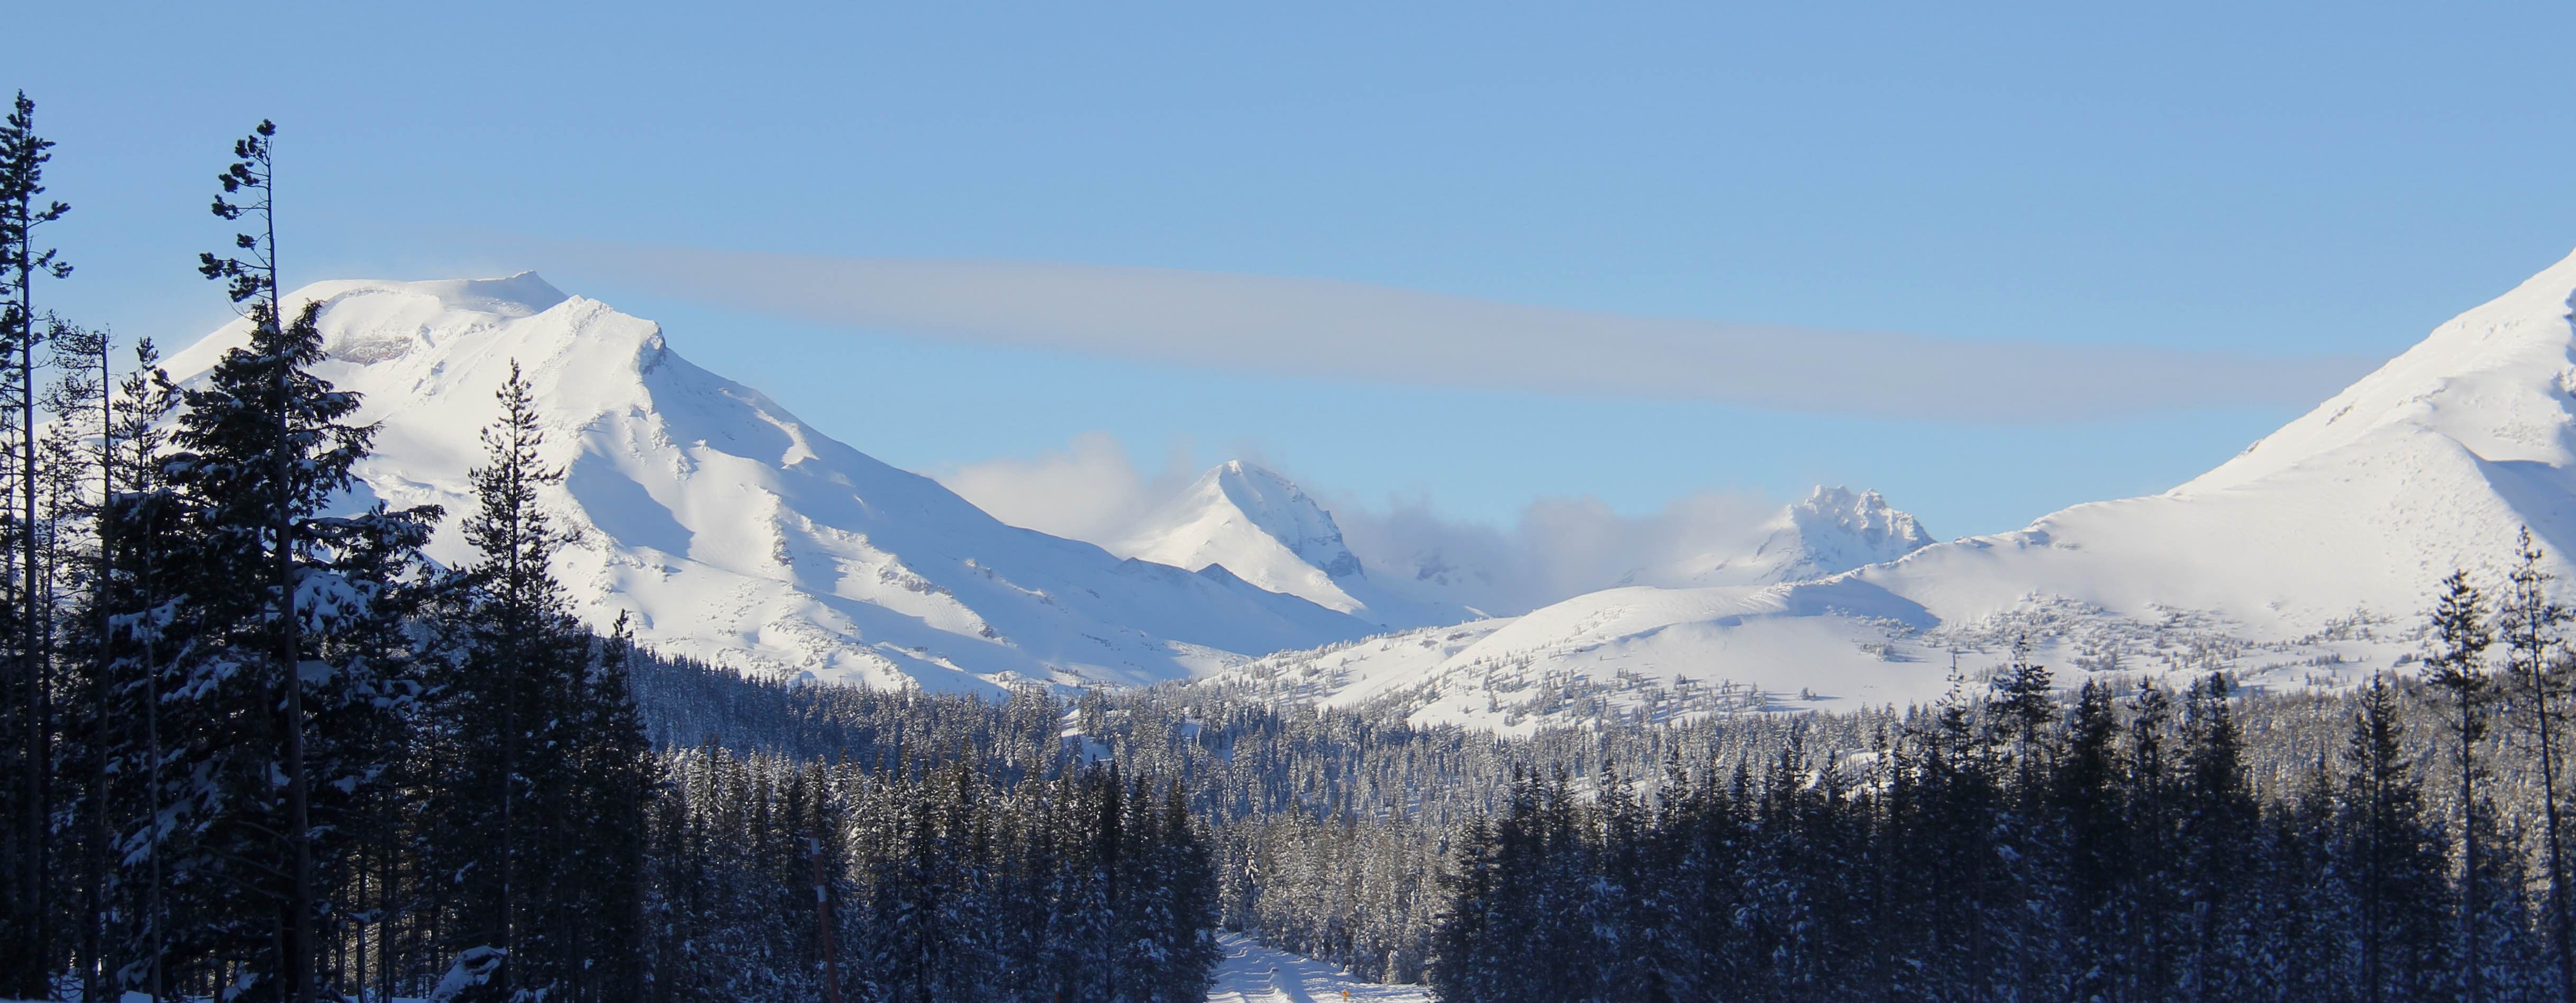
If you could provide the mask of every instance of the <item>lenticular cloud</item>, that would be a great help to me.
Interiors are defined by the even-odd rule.
[[[1550,393],[1712,401],[1785,411],[1970,422],[2089,420],[2208,408],[2304,405],[2368,369],[2368,360],[1951,338],[1632,316],[1534,306],[1333,280],[1062,263],[858,259],[623,245],[548,245],[547,255],[673,293],[784,316],[995,345],[1310,377]]]

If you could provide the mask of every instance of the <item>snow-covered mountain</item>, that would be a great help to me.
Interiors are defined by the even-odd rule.
[[[1779,516],[1763,528],[1763,537],[1746,553],[1706,553],[1685,561],[1676,576],[1690,585],[1763,585],[1815,580],[1868,565],[1892,561],[1936,542],[1911,514],[1895,509],[1874,489],[1855,494],[1843,487],[1817,486],[1807,498],[1786,507]]]
[[[1930,700],[1951,686],[1952,667],[1991,668],[2012,638],[2027,637],[2065,681],[2091,670],[2145,673],[2233,670],[2255,685],[2334,684],[2394,666],[2420,644],[2416,632],[2436,579],[2458,565],[2496,577],[2521,527],[2529,527],[2563,577],[2576,540],[2576,255],[2568,257],[2503,295],[2440,326],[2423,342],[2218,468],[2160,495],[2073,506],[2012,532],[1931,545],[1817,581],[1725,584],[1698,588],[1619,588],[1577,597],[1523,616],[1269,657],[1226,674],[1227,683],[1328,703],[1400,700],[1427,718],[1522,728],[1571,715],[1611,712],[1648,716]],[[1859,536],[1906,548],[1920,528],[1890,520]]]
[[[1287,479],[1254,465],[1236,462],[1220,466],[1139,521],[1096,540],[1113,552],[1186,568],[1221,564],[1252,583],[1394,627],[1445,625],[1522,612],[1590,590],[1629,585],[1684,587],[1811,580],[1895,558],[1933,542],[1914,517],[1893,507],[1877,492],[1823,486],[1759,524],[1732,512],[1722,519],[1697,518],[1690,532],[1669,535],[1688,544],[1627,568],[1581,555],[1601,572],[1591,580],[1550,563],[1548,554],[1513,551],[1504,532],[1469,547],[1475,557],[1456,557],[1442,549],[1443,532],[1414,535],[1382,529],[1366,541],[1375,551],[1346,543],[1332,515]]]
[[[514,359],[534,382],[553,462],[566,472],[544,501],[583,537],[558,558],[557,571],[586,620],[604,628],[620,610],[633,612],[638,638],[668,653],[868,685],[968,689],[1022,680],[1142,682],[1173,679],[1248,655],[1363,636],[1379,624],[1251,585],[1224,570],[1203,573],[1113,556],[1096,546],[1004,525],[927,478],[887,466],[815,430],[757,392],[693,365],[673,351],[657,326],[521,274],[507,279],[433,282],[337,281],[311,285],[288,297],[289,306],[319,300],[328,356],[318,374],[366,397],[358,420],[382,423],[374,455],[357,469],[366,491],[398,506],[436,502],[451,512],[431,551],[450,563],[470,557],[455,526],[468,501],[467,471],[483,460],[478,432],[498,414],[494,396]],[[238,321],[168,360],[174,378],[191,379],[247,337]]]
[[[1211,469],[1186,489],[1143,517],[1107,549],[1132,558],[1193,570],[1217,567],[1259,588],[1298,597],[1385,627],[1398,629],[1457,622],[1475,617],[1472,611],[1440,603],[1417,601],[1378,586],[1345,542],[1330,513],[1289,480],[1267,469],[1238,460]]]
[[[1359,561],[1350,551],[1331,515],[1295,485],[1271,471],[1240,461],[1230,461],[1208,471],[1188,488],[1146,515],[1109,549],[1136,558],[1191,569],[1219,563],[1248,582],[1346,612],[1360,605],[1340,588],[1339,582],[1364,577]]]
[[[1893,560],[1932,545],[1932,537],[1911,514],[1896,510],[1873,489],[1854,495],[1845,487],[1820,487],[1786,509],[1769,526],[1750,554],[1702,554],[1703,569],[1690,575],[1691,585],[1776,585],[1780,583],[1802,583]]]

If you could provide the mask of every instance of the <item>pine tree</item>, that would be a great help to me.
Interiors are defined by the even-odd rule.
[[[660,783],[658,765],[640,719],[632,685],[633,638],[627,617],[621,611],[585,679],[574,746],[580,756],[579,813],[573,828],[580,836],[580,869],[572,882],[589,932],[588,946],[572,967],[581,974],[582,998],[612,1002],[639,998],[646,977],[641,946],[646,936],[646,818]]]
[[[267,428],[226,428],[223,434],[238,438],[248,464],[266,460],[267,470],[232,470],[207,498],[234,535],[256,549],[264,532],[266,548],[249,554],[269,567],[267,622],[274,665],[263,673],[277,680],[285,716],[270,729],[277,737],[276,768],[284,779],[283,817],[277,821],[285,863],[275,971],[285,997],[302,1003],[313,998],[317,986],[316,881],[305,742],[308,724],[303,702],[298,584],[294,580],[295,461],[292,375],[320,356],[319,337],[310,330],[318,308],[308,308],[296,326],[308,332],[300,336],[286,326],[278,293],[273,202],[272,123],[265,120],[234,145],[235,162],[217,177],[223,191],[212,203],[213,214],[231,222],[250,215],[261,232],[236,234],[238,257],[201,254],[201,274],[210,279],[225,279],[232,303],[247,306],[255,351],[267,356],[268,385],[236,387],[232,401],[263,398]],[[363,451],[363,441],[334,443],[347,452]],[[326,423],[355,408],[352,400],[347,408],[321,417]],[[221,491],[238,486],[246,490],[229,498]],[[268,448],[258,449],[252,436],[264,436]]]
[[[470,473],[478,508],[462,523],[465,538],[483,557],[447,584],[460,636],[438,700],[437,731],[449,750],[443,814],[456,821],[433,846],[443,872],[473,876],[455,890],[457,920],[448,926],[446,949],[457,954],[489,948],[500,960],[481,992],[501,998],[523,993],[575,999],[618,998],[612,987],[632,987],[641,980],[633,919],[643,906],[630,880],[640,864],[641,845],[622,837],[598,840],[599,825],[639,829],[652,778],[625,671],[631,648],[622,618],[616,634],[594,656],[591,634],[572,617],[550,562],[571,535],[554,524],[541,502],[541,490],[562,476],[544,461],[545,435],[531,385],[515,364],[497,396],[502,414],[483,434],[488,461]]]
[[[2444,928],[2450,909],[2444,841],[2437,825],[2425,817],[2417,765],[2404,749],[2403,724],[2396,690],[2378,677],[2362,694],[2344,759],[2347,773],[2340,798],[2338,826],[2350,867],[2345,877],[2356,912],[2360,995],[2369,1000],[2415,1000],[2435,994],[2450,976],[2452,957]]]
[[[2362,963],[2365,931],[2377,928],[2362,906],[2367,862],[2349,837],[2348,812],[2325,756],[2321,753],[2291,802],[2266,815],[2266,845],[2280,849],[2269,890],[2280,892],[2256,936],[2265,949],[2278,957],[2252,980],[2277,992],[2266,994],[2279,1000],[2358,999],[2384,994],[2385,986],[2365,978],[2365,967],[2384,966],[2384,951],[2372,954],[2372,966]],[[2369,935],[2374,952],[2384,946],[2385,936]],[[2376,719],[2385,722],[2390,715],[2383,711]]]
[[[2474,754],[2486,731],[2485,705],[2490,681],[2483,665],[2484,652],[2495,640],[2487,621],[2485,597],[2468,580],[2465,571],[2456,570],[2443,579],[2431,618],[2435,649],[2425,657],[2425,682],[2449,696],[2451,717],[2447,723],[2455,744],[2459,803],[2465,820],[2479,811],[2481,773]],[[2474,1003],[2487,995],[2481,937],[2477,928],[2484,907],[2479,897],[2486,866],[2479,856],[2482,824],[2472,819],[2461,831],[2461,872],[2458,941],[2461,950],[2464,998]]]
[[[2053,697],[2050,671],[2030,660],[2031,646],[2026,636],[2015,638],[2011,661],[1994,681],[1994,713],[1997,726],[2016,746],[2015,760],[2020,776],[2020,797],[2037,797],[2036,772],[2040,766],[2038,747],[2048,726],[2060,712]]]
[[[2240,865],[2247,847],[2259,848],[2260,816],[2242,761],[2243,737],[2232,712],[2226,678],[2214,673],[2196,683],[2185,697],[2184,742],[2177,796],[2180,902],[2186,918],[2177,979],[2185,999],[2224,1000],[2253,997],[2253,926],[2257,888],[2247,889]]]
[[[53,641],[61,691],[82,703],[82,713],[62,717],[60,765],[73,790],[63,798],[62,814],[77,819],[62,844],[75,849],[79,905],[70,911],[77,925],[71,939],[77,980],[85,997],[100,997],[108,991],[108,885],[111,869],[112,771],[114,767],[113,682],[94,642],[102,625],[95,602],[105,575],[103,544],[108,525],[100,517],[113,440],[112,415],[107,412],[109,341],[104,332],[80,328],[55,318],[48,324],[49,366],[55,374],[39,401],[49,421],[41,441],[44,551],[48,594],[59,597],[48,605],[45,626]]]
[[[187,801],[183,786],[168,776],[166,759],[179,733],[164,727],[163,695],[169,687],[163,620],[184,621],[170,605],[183,546],[182,501],[159,476],[169,436],[165,421],[177,403],[177,392],[159,369],[157,348],[146,338],[134,347],[134,368],[119,382],[104,440],[102,467],[108,494],[101,511],[100,547],[104,566],[90,600],[100,621],[93,655],[116,700],[111,718],[125,723],[107,756],[113,764],[117,851],[124,871],[113,884],[112,911],[122,922],[115,953],[127,960],[119,968],[121,982],[159,1000],[170,985],[170,911],[166,898],[168,859],[186,832],[166,822],[165,807]]]
[[[1165,792],[1155,870],[1166,883],[1165,896],[1169,910],[1158,933],[1164,957],[1157,979],[1159,996],[1172,1002],[1204,1000],[1211,973],[1221,958],[1214,935],[1216,926],[1214,865],[1190,812],[1187,794],[1179,779],[1170,779]]]
[[[308,1000],[331,978],[319,945],[344,915],[340,869],[380,789],[416,686],[399,637],[436,507],[328,518],[322,509],[353,483],[352,466],[365,455],[374,429],[345,423],[360,401],[310,373],[322,356],[318,303],[306,303],[287,324],[276,311],[267,139],[275,130],[265,123],[235,148],[239,161],[223,175],[227,195],[255,194],[246,205],[217,198],[217,215],[255,218],[263,234],[236,240],[249,259],[205,259],[204,273],[224,279],[249,319],[249,342],[226,353],[197,385],[185,391],[172,454],[158,463],[178,510],[167,605],[176,616],[154,626],[180,677],[170,701],[187,715],[191,742],[183,775],[204,778],[184,789],[179,809],[192,816],[187,877],[202,950],[248,957],[243,973],[266,994]]]
[[[37,228],[63,218],[69,206],[39,198],[45,191],[42,175],[54,144],[34,133],[32,101],[21,90],[0,126],[0,280],[0,372],[10,406],[8,425],[19,434],[6,463],[19,488],[7,519],[16,574],[8,649],[16,673],[6,701],[14,730],[10,817],[0,852],[9,862],[5,925],[0,925],[0,974],[0,988],[23,996],[49,992],[46,981],[58,961],[52,929],[54,868],[50,865],[54,726],[46,622],[52,611],[39,600],[40,553],[37,533],[36,348],[43,338],[33,292],[37,277],[64,278],[72,270],[53,250],[38,248]]]
[[[2495,617],[2496,640],[2505,647],[2504,671],[2520,709],[2511,722],[2534,752],[2541,781],[2542,849],[2552,953],[2562,1000],[2576,1001],[2576,876],[2569,873],[2558,770],[2565,740],[2563,730],[2571,710],[2571,678],[2576,678],[2563,649],[2562,631],[2576,612],[2550,598],[2547,587],[2553,576],[2541,567],[2542,554],[2526,527],[2517,538],[2515,560]]]
[[[2055,773],[2057,823],[2063,830],[2068,919],[2072,926],[2073,968],[2079,973],[2074,998],[2115,998],[2129,993],[2135,960],[2123,953],[2130,930],[2130,869],[2134,864],[2130,809],[2115,746],[2119,723],[2109,687],[2089,679],[2079,691],[2069,721],[2064,754]]]
[[[2126,803],[2129,859],[2121,918],[2129,933],[2129,962],[2135,994],[2143,998],[2168,998],[2174,993],[2176,933],[2174,888],[2178,882],[2177,785],[2168,751],[2174,704],[2168,691],[2152,679],[2139,685],[2127,734]]]
[[[1472,816],[1460,834],[1455,864],[1441,876],[1448,903],[1437,926],[1428,977],[1433,990],[1443,999],[1495,998],[1484,975],[1492,968],[1486,947],[1498,938],[1498,928],[1491,909],[1499,878],[1496,866],[1496,832],[1486,817]]]

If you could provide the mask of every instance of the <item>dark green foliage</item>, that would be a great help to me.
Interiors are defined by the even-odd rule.
[[[2175,694],[2094,663],[2069,702],[2018,642],[1984,695],[1962,690],[1935,707],[1715,718],[1665,727],[1617,717],[1515,739],[1414,723],[1394,704],[1328,709],[1276,704],[1216,682],[1080,695],[1025,689],[992,699],[811,686],[638,652],[622,618],[604,639],[576,620],[549,568],[569,537],[546,513],[556,483],[532,389],[513,372],[462,535],[480,556],[451,571],[421,558],[439,511],[353,507],[351,471],[371,445],[354,397],[319,380],[318,306],[280,302],[270,122],[235,143],[212,211],[246,230],[198,265],[243,313],[248,341],[184,391],[157,374],[148,341],[119,380],[104,336],[37,310],[34,281],[70,273],[34,236],[67,208],[38,198],[49,151],[21,94],[0,126],[0,574],[0,995],[146,993],[150,998],[680,1000],[1196,1000],[1204,997],[1221,924],[1382,979],[1430,979],[1448,998],[1486,1000],[2519,999],[2576,994],[2576,936],[2557,775],[2576,680],[2558,604],[2527,533],[2501,590],[2444,581],[2421,688],[2386,679],[2356,693],[2237,694],[2222,674]]]
[[[449,877],[422,891],[438,913],[438,950],[449,957],[486,947],[499,953],[487,979],[459,998],[504,998],[536,992],[551,1000],[630,999],[643,980],[640,943],[642,806],[654,783],[651,760],[627,686],[628,643],[622,628],[601,644],[572,615],[548,566],[566,539],[539,503],[539,491],[561,476],[543,463],[544,437],[530,389],[515,367],[499,396],[502,417],[483,434],[488,462],[471,473],[478,508],[463,522],[464,535],[485,558],[442,583],[448,605],[437,620],[448,639],[415,746],[416,777],[434,800],[427,821],[439,827],[419,840],[425,872]]]
[[[2122,702],[2097,683],[2084,686],[2061,722],[2034,727],[2021,693],[1918,716],[1894,745],[1864,759],[1806,756],[1794,731],[1765,765],[1669,771],[1653,814],[1643,817],[1612,773],[1587,799],[1558,777],[1516,780],[1498,817],[1465,825],[1444,888],[1449,902],[1432,937],[1431,983],[1445,998],[1486,1000],[2175,999],[2454,999],[2469,982],[2454,949],[2455,894],[2445,855],[2450,838],[2424,799],[2395,688],[2379,682],[2357,694],[2337,769],[2311,778],[2298,798],[2263,810],[2245,786],[2240,740],[2218,677],[2198,684],[2180,707],[2152,685]],[[2495,854],[2476,881],[2491,894],[2472,920],[2486,941],[2478,983],[2489,998],[2524,998],[2550,983],[2515,855]],[[2026,748],[2040,789],[2018,790]]]
[[[2372,1000],[2421,1000],[2446,987],[2453,973],[2445,928],[2451,890],[2445,879],[2446,836],[2424,810],[2422,781],[2407,750],[2396,694],[2383,679],[2374,681],[2361,695],[2344,761],[2345,774],[2331,831],[2350,913],[2345,918],[2358,950],[2355,995]]]
[[[665,757],[672,784],[653,812],[650,999],[821,999],[821,936],[812,880],[819,846],[843,998],[874,1000],[1058,1000],[1195,1001],[1203,998],[1213,964],[1212,867],[1178,786],[1124,779],[1112,768],[1074,769],[1001,787],[982,767],[992,760],[964,755],[937,765],[920,761],[806,763],[769,754],[741,756],[710,746]]]
[[[351,837],[374,801],[391,795],[383,785],[419,688],[412,650],[401,630],[419,600],[417,552],[438,512],[432,509],[324,516],[323,507],[350,483],[349,466],[363,455],[370,430],[342,423],[358,404],[305,372],[321,350],[312,306],[282,329],[254,304],[251,344],[227,354],[200,387],[184,393],[170,454],[157,463],[162,490],[141,504],[151,520],[128,537],[155,550],[132,559],[151,568],[154,605],[135,611],[154,621],[145,643],[168,684],[158,704],[179,744],[164,751],[165,788],[156,799],[180,824],[164,831],[167,910],[190,921],[171,924],[169,949],[283,978],[286,994],[317,956],[296,960],[295,925],[319,929],[347,913],[327,893],[348,883]],[[297,615],[284,623],[276,612],[282,598],[272,570],[278,553],[288,553]],[[311,801],[300,806],[279,778],[298,778]],[[298,671],[270,655],[291,638]]]

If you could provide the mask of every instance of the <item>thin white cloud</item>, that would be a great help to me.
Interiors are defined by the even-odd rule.
[[[1161,470],[1150,476],[1140,469],[1117,438],[1103,431],[1078,434],[1064,449],[1044,451],[1034,456],[997,458],[933,471],[933,476],[957,494],[1006,523],[1064,537],[1099,542],[1110,541],[1150,509],[1185,488],[1196,475],[1186,442],[1175,442]]]
[[[1336,522],[1374,580],[1390,586],[1465,603],[1498,615],[1522,612],[1580,594],[1625,584],[1682,585],[1699,569],[1693,562],[1707,554],[1742,555],[1755,546],[1782,505],[1749,493],[1703,492],[1674,500],[1656,512],[1624,516],[1595,496],[1532,499],[1506,528],[1445,516],[1428,499],[1392,500],[1383,508],[1342,501],[1333,506]],[[1422,578],[1428,570],[1444,582],[1436,588],[1406,582]]]
[[[1567,394],[1705,400],[1788,411],[1973,422],[2090,420],[2215,407],[2303,406],[2322,399],[2376,362],[2354,357],[2281,356],[2114,345],[1996,341],[1655,318],[1524,305],[1343,281],[1063,263],[838,258],[628,245],[543,243],[535,248],[546,258],[687,297],[783,316],[979,343],[1283,375]]]

